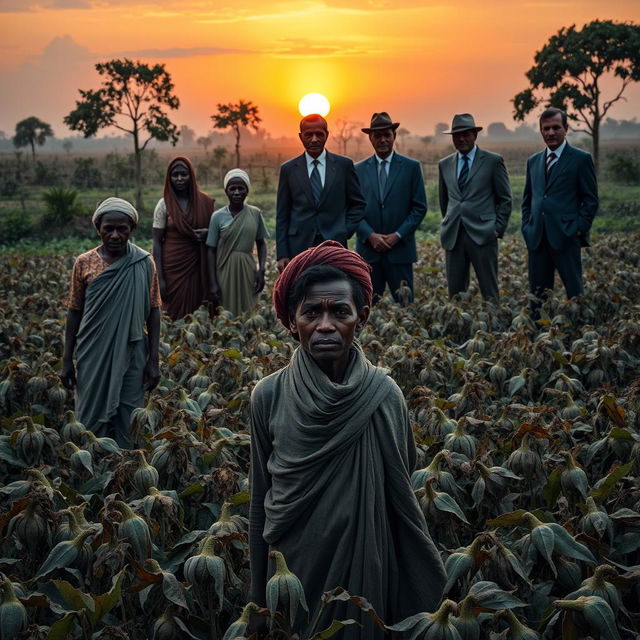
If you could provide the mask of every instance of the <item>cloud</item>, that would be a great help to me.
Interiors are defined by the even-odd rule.
[[[279,57],[344,57],[369,55],[379,53],[379,49],[354,42],[345,40],[341,42],[332,38],[331,43],[315,42],[300,38],[286,39],[280,40],[280,43],[267,52]]]
[[[114,57],[125,56],[127,57],[165,59],[186,58],[196,56],[207,56],[246,53],[254,53],[256,51],[236,49],[206,46],[201,47],[154,49],[144,49],[122,52],[108,55]]]

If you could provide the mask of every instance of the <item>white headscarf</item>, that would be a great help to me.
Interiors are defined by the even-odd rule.
[[[123,199],[115,197],[109,197],[99,204],[92,216],[92,223],[96,226],[101,216],[108,212],[113,212],[122,213],[128,216],[133,223],[137,225],[139,218],[138,212],[132,204]]]
[[[248,173],[242,169],[236,168],[228,171],[224,178],[223,185],[226,190],[229,181],[235,178],[240,179],[245,183],[248,189],[250,189],[250,179]]]

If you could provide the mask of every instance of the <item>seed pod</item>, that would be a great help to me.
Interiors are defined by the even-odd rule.
[[[62,440],[65,442],[72,442],[78,445],[81,441],[82,433],[85,429],[84,425],[77,421],[74,411],[66,411],[64,418],[65,422],[60,432]]]
[[[564,598],[568,600],[576,599],[582,596],[596,596],[600,597],[608,603],[614,614],[617,614],[621,606],[621,599],[617,589],[613,583],[606,580],[609,579],[616,579],[618,575],[615,569],[610,565],[605,564],[597,566],[593,575],[582,582],[581,587]]]
[[[160,423],[162,415],[153,396],[152,396],[146,406],[134,409],[131,415],[131,429],[135,439],[138,440],[142,434],[146,433],[154,434],[157,427]]]
[[[560,415],[563,420],[574,420],[580,417],[584,412],[584,410],[576,404],[570,394],[566,392],[565,396],[566,400],[566,404],[560,411]]]
[[[154,625],[153,632],[153,640],[182,640],[185,636],[183,631],[174,620],[174,616],[169,613],[165,612],[157,619]]]
[[[15,450],[19,457],[30,466],[34,466],[40,463],[45,443],[45,436],[40,425],[35,424],[30,416],[24,416],[15,420],[14,424],[20,423],[25,425],[15,436]]]
[[[229,626],[222,639],[223,640],[234,640],[239,637],[244,637],[253,613],[258,610],[258,606],[252,602],[249,602],[243,609],[241,616]]]
[[[446,492],[455,496],[458,492],[457,484],[451,473],[441,470],[442,461],[449,459],[449,452],[446,448],[436,454],[429,465],[425,468],[414,471],[411,477],[412,486],[414,490],[418,490],[424,487],[426,480],[432,477],[436,479],[438,486]]]
[[[8,527],[8,536],[14,534],[17,540],[32,554],[39,555],[45,550],[49,548],[51,543],[51,535],[50,520],[42,515],[39,503],[35,500],[31,500],[24,509],[10,520]]]
[[[433,487],[436,478],[430,478],[426,480],[424,488],[415,493],[427,521],[436,524],[446,524],[451,522],[453,515],[464,523],[469,524],[462,510],[453,498],[448,493],[436,491]]]
[[[530,449],[529,444],[529,435],[525,433],[519,448],[512,452],[509,457],[506,464],[508,468],[518,475],[529,478],[539,475],[542,469],[542,461],[538,453]]]
[[[26,609],[16,596],[11,581],[4,576],[0,575],[0,591],[2,595],[0,606],[0,638],[9,640],[14,638],[27,626],[27,614]]]
[[[469,459],[475,458],[478,443],[477,439],[472,435],[467,433],[465,427],[465,420],[459,420],[453,432],[445,437],[444,442],[444,446],[450,450],[464,455]]]
[[[248,522],[246,518],[237,514],[231,515],[231,510],[234,506],[226,501],[222,506],[220,515],[218,520],[212,524],[207,533],[211,536],[222,538],[228,535],[237,534],[245,534],[248,526]]]
[[[128,505],[121,501],[117,500],[113,502],[113,506],[122,516],[122,520],[118,528],[118,532],[119,538],[128,542],[131,546],[136,557],[139,562],[143,562],[151,556],[151,550],[152,546],[150,530],[145,520],[134,513]]]
[[[512,610],[508,609],[502,611],[498,614],[501,618],[505,619],[509,625],[510,629],[510,638],[513,640],[537,640],[540,638],[540,634],[522,623],[515,615]]]
[[[613,544],[614,535],[612,522],[604,507],[597,505],[593,497],[589,496],[586,499],[587,512],[581,519],[578,524],[579,530],[602,541],[606,538],[609,545]]]
[[[202,415],[202,411],[198,403],[190,398],[183,387],[179,387],[178,396],[178,408],[186,411],[194,420],[198,420]]]
[[[78,536],[72,540],[64,541],[57,544],[51,550],[34,579],[37,580],[46,576],[54,570],[70,566],[85,569],[90,561],[92,551],[86,541],[89,536],[96,533],[96,529],[92,528],[83,530]]]
[[[582,570],[580,566],[577,562],[568,560],[562,557],[558,558],[558,582],[562,588],[562,592],[570,592],[578,588],[582,580]]]
[[[120,454],[121,450],[118,444],[112,438],[106,437],[98,437],[92,432],[88,430],[84,430],[81,435],[85,440],[85,449],[90,452],[92,456],[102,456],[110,454]]]
[[[458,604],[458,616],[449,618],[458,632],[462,640],[480,640],[480,626],[476,616],[473,611],[474,603],[473,598],[467,596]]]
[[[444,588],[443,593],[448,593],[457,581],[468,576],[472,577],[479,568],[478,559],[481,559],[482,555],[481,549],[483,540],[481,536],[477,536],[473,541],[469,547],[458,549],[448,557],[445,563],[445,571],[447,575],[447,581]]]
[[[30,378],[27,383],[27,395],[31,404],[35,404],[44,399],[48,386],[48,380],[43,376],[37,375]]]
[[[430,412],[432,417],[427,424],[427,429],[430,436],[438,438],[443,438],[452,433],[457,425],[456,421],[447,417],[441,409],[434,407]]]
[[[218,406],[224,406],[225,402],[217,392],[219,386],[219,382],[213,382],[208,386],[206,390],[199,394],[197,401],[199,406],[203,411],[213,402]]]
[[[210,378],[206,374],[206,369],[205,365],[201,365],[196,373],[189,379],[188,384],[189,388],[192,390],[196,388],[205,389],[209,386],[210,382]]]
[[[60,382],[58,381],[54,386],[48,389],[48,396],[49,406],[52,410],[54,414],[58,414],[62,413],[67,396],[67,392]]]
[[[594,630],[603,637],[615,640],[622,640],[617,628],[615,616],[611,608],[607,602],[598,596],[581,596],[574,600],[567,599],[553,601],[553,606],[564,610],[581,614],[589,626],[590,630]]]
[[[60,514],[64,516],[64,521],[58,525],[54,538],[54,543],[57,544],[63,541],[71,540],[78,536],[83,530],[78,524],[74,514],[68,508],[61,511]]]
[[[142,450],[138,450],[137,455],[139,464],[138,468],[134,474],[132,480],[134,486],[140,495],[146,495],[151,486],[157,487],[159,480],[159,474],[155,467],[149,465]]]
[[[67,442],[64,446],[71,449],[73,452],[69,458],[70,467],[77,473],[82,474],[87,472],[91,475],[93,475],[92,457],[90,452],[80,448],[71,442]]]
[[[490,368],[488,373],[490,381],[500,389],[503,385],[506,380],[508,373],[506,368],[502,365],[501,361],[499,361]]]
[[[576,462],[571,453],[567,451],[561,451],[560,454],[565,460],[565,468],[562,472],[560,478],[561,485],[563,492],[566,497],[575,501],[579,500],[583,503],[586,499],[589,488],[587,476],[583,469],[577,466]]]
[[[478,461],[476,466],[485,483],[486,491],[495,498],[502,498],[510,480],[515,480],[519,481],[523,479],[506,468],[499,466],[493,466],[489,468]]]
[[[224,583],[226,576],[226,567],[223,559],[215,555],[215,546],[217,539],[213,536],[208,536],[205,540],[200,554],[193,556],[186,561],[183,570],[185,579],[194,586],[202,604],[207,604],[207,595],[211,590],[216,594],[218,603],[217,611],[222,607],[224,600]]]
[[[289,621],[292,628],[300,605],[308,614],[309,612],[302,585],[298,577],[289,570],[283,555],[278,551],[270,551],[269,556],[275,559],[276,565],[275,573],[267,583],[266,588],[266,598],[267,606],[270,611],[272,616],[272,621],[277,610],[282,610],[289,615]]]

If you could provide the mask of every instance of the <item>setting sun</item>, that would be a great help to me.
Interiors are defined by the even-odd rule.
[[[303,117],[312,114],[318,114],[325,117],[330,111],[330,104],[328,99],[323,95],[319,93],[309,93],[301,98],[298,105],[299,112]]]

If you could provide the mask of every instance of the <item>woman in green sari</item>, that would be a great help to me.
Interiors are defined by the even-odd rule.
[[[150,254],[128,241],[137,224],[139,214],[130,203],[119,198],[106,198],[93,213],[92,221],[102,241],[101,245],[79,256],[74,263],[69,299],[61,380],[65,387],[76,391],[76,412],[78,420],[97,435],[113,437],[121,447],[131,447],[130,418],[132,411],[144,405],[144,392],[154,388],[159,380],[160,293],[156,269]]]
[[[240,169],[233,169],[227,173],[224,179],[224,189],[229,201],[228,205],[214,212],[210,221],[207,239],[210,293],[215,305],[221,305],[235,315],[248,311],[255,305],[257,296],[265,287],[266,239],[268,235],[260,209],[244,203],[251,187],[248,174]],[[258,253],[258,269],[253,252],[254,242]]]

